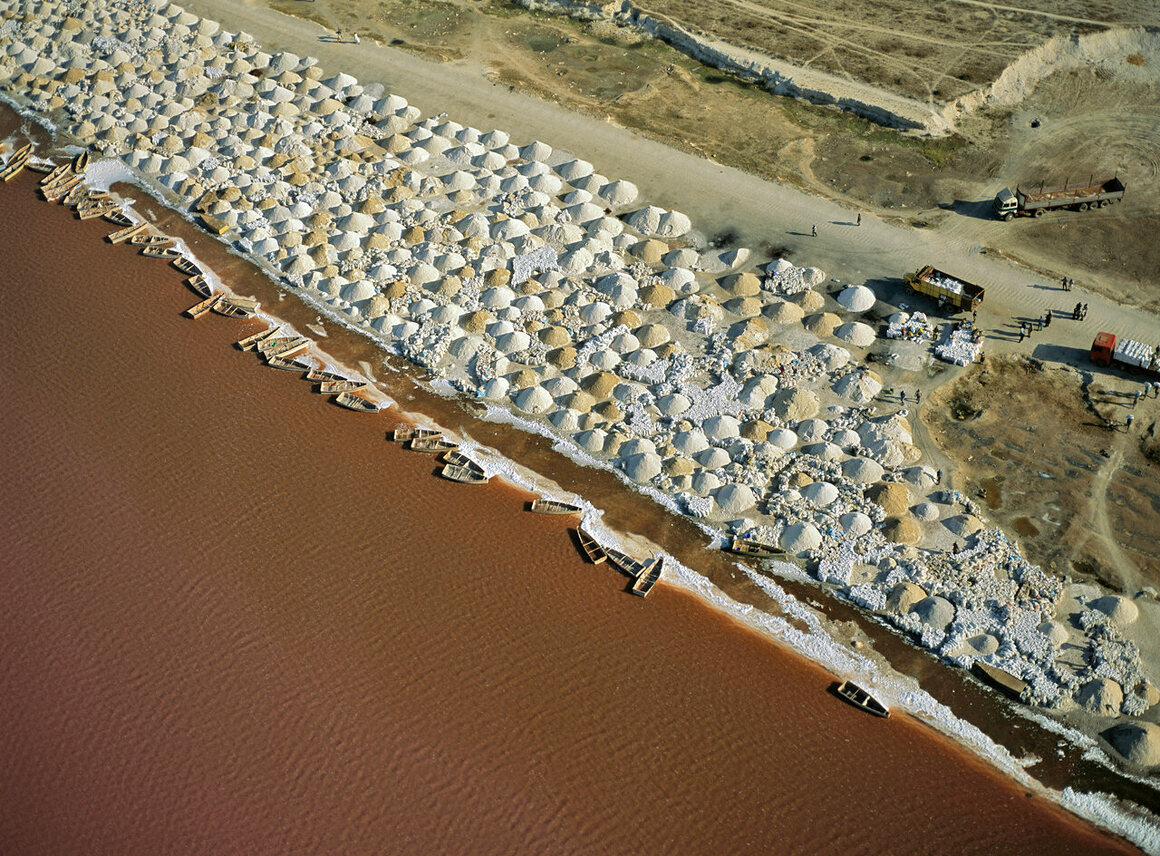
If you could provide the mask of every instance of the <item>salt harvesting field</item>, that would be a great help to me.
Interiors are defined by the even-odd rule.
[[[94,188],[129,180],[211,229],[304,301],[428,371],[431,384],[485,402],[492,416],[552,437],[566,455],[617,471],[628,483],[698,522],[724,544],[737,535],[776,547],[796,564],[768,563],[791,574],[799,567],[956,666],[987,663],[1026,681],[1023,702],[1055,712],[1081,707],[1102,717],[1139,717],[1160,700],[1133,640],[1141,609],[1128,598],[1065,582],[1029,562],[971,499],[947,487],[916,446],[905,402],[883,406],[884,372],[865,359],[881,332],[874,290],[833,280],[824,271],[740,248],[714,249],[706,238],[714,227],[642,199],[635,185],[544,143],[460,125],[447,115],[427,116],[398,96],[289,52],[267,53],[256,40],[162,2],[70,4],[8,2],[0,26],[0,89],[7,101],[93,154],[86,178]],[[930,345],[947,362],[969,365],[980,353],[968,330],[932,336],[924,315],[892,315],[882,327],[902,361]],[[1118,748],[1143,768],[1160,762],[1154,724],[1126,721]],[[696,590],[695,573],[680,567],[669,576]]]

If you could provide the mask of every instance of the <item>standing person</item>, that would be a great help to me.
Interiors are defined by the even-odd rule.
[[[1073,289],[1074,285],[1074,279],[1069,279],[1068,282],[1068,289],[1069,291]]]
[[[1134,391],[1133,402],[1133,407],[1137,406],[1141,397],[1141,390],[1138,389]]]
[[[1049,327],[1051,323],[1053,316],[1052,310],[1049,309],[1045,315],[1045,319],[1044,326]]]
[[[1024,341],[1026,333],[1026,329],[1025,325],[1021,324],[1019,336],[1020,334],[1019,342],[1021,343]]]
[[[813,237],[817,237],[817,228],[815,223],[813,226],[812,224],[812,229],[811,233]]]
[[[1082,304],[1078,301],[1073,310],[1073,320],[1079,320],[1082,306]]]
[[[862,220],[862,216],[860,212],[857,214],[856,225],[860,227]]]
[[[905,389],[900,389],[899,393],[899,397],[900,403],[905,403],[906,399]]]
[[[1082,307],[1081,314],[1081,319],[1085,319],[1088,312],[1088,304],[1084,303]]]
[[[1134,420],[1134,414],[1128,414],[1126,418],[1126,426],[1125,424],[1126,429],[1130,431]]]
[[[353,40],[355,44],[359,44],[360,43],[360,39],[358,34],[357,31],[354,35]]]
[[[921,389],[916,389],[915,397],[916,403],[921,403]]]
[[[1064,291],[1068,290],[1068,278],[1065,276],[1061,278],[1062,288]]]

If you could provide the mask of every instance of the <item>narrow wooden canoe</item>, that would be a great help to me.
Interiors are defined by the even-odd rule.
[[[406,448],[413,451],[431,453],[437,453],[454,450],[458,445],[443,438],[441,434],[435,434],[435,435],[423,437],[413,437],[407,444]]]
[[[106,236],[106,239],[111,243],[118,244],[132,237],[148,228],[148,224],[144,222],[140,222],[125,227]]]
[[[890,716],[890,710],[868,692],[851,681],[845,680],[833,690],[838,696],[852,705],[873,715],[885,718]]]
[[[50,174],[56,167],[48,162],[42,161],[32,162],[30,159],[26,164],[26,168],[32,171],[44,174]]]
[[[208,296],[212,293],[212,288],[210,284],[203,275],[198,274],[187,279],[186,284],[197,293]]]
[[[304,364],[295,360],[275,356],[266,359],[266,365],[273,368],[289,371],[305,371],[308,367]]]
[[[78,216],[82,220],[89,220],[104,217],[109,214],[119,211],[119,204],[111,200],[105,200],[96,203],[79,205],[77,209]],[[124,219],[128,222],[128,217]]]
[[[630,593],[640,597],[646,597],[660,577],[663,570],[663,556],[647,559],[630,588]]]
[[[737,554],[758,557],[767,557],[777,555],[784,555],[784,551],[777,547],[754,540],[735,535],[729,546],[730,551]]]
[[[229,317],[251,317],[260,305],[258,301],[247,298],[233,297],[226,297],[213,308],[216,313]]]
[[[241,350],[246,351],[253,350],[258,343],[274,336],[281,329],[273,326],[271,326],[244,338],[236,342],[235,346]]]
[[[356,392],[368,388],[366,383],[361,381],[346,379],[323,381],[319,384],[319,392],[323,394],[337,394],[343,392]]]
[[[391,439],[398,442],[402,442],[418,438],[425,438],[439,436],[440,432],[433,429],[421,427],[409,424],[395,426]]]
[[[142,248],[140,253],[145,256],[172,260],[181,257],[181,252],[178,248],[171,246],[161,246],[149,245]]]
[[[971,670],[974,674],[988,684],[1014,700],[1021,701],[1022,692],[1028,687],[1027,682],[1000,668],[976,660],[972,663]]]
[[[536,513],[557,515],[568,514],[576,514],[582,510],[577,506],[559,501],[542,498],[537,498],[530,503],[529,510]]]
[[[307,349],[310,341],[302,337],[283,337],[278,339],[271,338],[258,343],[257,348],[267,359],[274,357],[288,358]]]
[[[62,177],[71,172],[71,166],[68,162],[54,168],[43,178],[39,181],[41,186],[49,186],[61,179]]]
[[[608,557],[607,553],[603,546],[589,533],[582,527],[577,527],[577,532],[581,548],[588,560],[594,564],[600,564],[606,561]]]
[[[336,381],[345,379],[342,375],[332,372],[317,368],[311,368],[306,375],[306,380],[319,382],[324,381]]]
[[[468,484],[483,484],[489,482],[489,477],[484,474],[482,470],[456,464],[447,463],[443,465],[440,474],[445,478],[455,481]]]
[[[158,246],[167,245],[173,243],[173,239],[168,236],[156,233],[143,233],[133,234],[129,239],[130,244],[141,246]]]
[[[121,210],[119,206],[115,206],[110,210],[103,212],[101,216],[107,221],[116,225],[125,227],[133,225],[132,219]]]
[[[90,154],[89,150],[85,150],[76,156],[71,165],[72,171],[78,175],[86,170],[90,160]]]
[[[197,275],[202,274],[200,267],[190,259],[184,255],[180,255],[171,262],[175,268],[184,273],[191,275]]]
[[[356,394],[349,392],[342,392],[337,395],[335,399],[336,403],[346,408],[360,412],[378,412],[378,406],[373,402]]]
[[[186,310],[184,314],[192,318],[199,318],[207,313],[221,300],[223,295],[220,293],[212,295],[204,300]]]

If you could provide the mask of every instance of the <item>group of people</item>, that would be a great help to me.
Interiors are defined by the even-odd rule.
[[[1146,381],[1143,385],[1142,390],[1135,390],[1134,396],[1133,406],[1137,405],[1141,398],[1156,397],[1160,397],[1160,382],[1154,382]]]
[[[1073,320],[1083,320],[1086,316],[1088,309],[1088,305],[1085,303],[1081,303],[1077,302],[1072,313]]]
[[[1074,280],[1067,277],[1061,277],[1061,284],[1063,291],[1071,291],[1074,286]]]

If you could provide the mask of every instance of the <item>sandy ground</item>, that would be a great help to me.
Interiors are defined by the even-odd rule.
[[[430,114],[442,112],[481,129],[502,128],[518,143],[537,138],[595,163],[602,174],[635,181],[646,200],[686,212],[709,236],[787,256],[799,264],[818,265],[842,283],[867,283],[886,306],[936,311],[934,305],[905,291],[898,277],[928,262],[987,288],[987,299],[977,321],[986,331],[987,356],[1028,355],[1049,369],[1073,364],[1089,374],[1060,384],[1050,372],[996,370],[983,391],[976,373],[939,392],[941,385],[965,373],[956,369],[892,373],[887,384],[925,389],[930,433],[917,436],[933,464],[944,460],[954,486],[988,501],[996,520],[1023,537],[1031,557],[1064,574],[1095,577],[1130,594],[1155,581],[1155,553],[1141,537],[1155,530],[1160,507],[1147,484],[1156,467],[1137,453],[1139,441],[1153,419],[1139,410],[1134,432],[1108,432],[1104,423],[1122,421],[1136,380],[1092,367],[1085,357],[1095,331],[1108,330],[1146,340],[1156,338],[1156,316],[1087,288],[1088,281],[1078,273],[1076,291],[1062,292],[1055,271],[1037,271],[1009,262],[1011,236],[1033,237],[1036,230],[1054,230],[1062,244],[1074,243],[1083,228],[1098,229],[1102,219],[1121,217],[1139,257],[1160,252],[1139,240],[1137,230],[1155,218],[1143,200],[1091,216],[1082,228],[1068,215],[1007,225],[977,216],[979,203],[964,192],[960,208],[901,218],[894,210],[857,205],[857,192],[838,193],[846,204],[755,176],[691,152],[670,147],[634,131],[497,83],[495,70],[469,51],[440,51],[437,28],[422,53],[462,58],[441,62],[364,38],[361,44],[334,42],[332,30],[306,19],[287,17],[263,1],[196,0],[185,5],[195,12],[256,35],[265,48],[318,56],[325,67],[346,70],[365,83],[380,82]],[[810,172],[832,131],[849,121],[830,111],[817,111],[818,136],[801,136],[793,145],[805,172]],[[295,12],[344,21],[337,0],[296,3]],[[1047,330],[1020,344],[1018,325],[1050,311],[1059,319]],[[1011,132],[1002,156],[1031,162],[1043,153]],[[980,396],[982,415],[971,419],[947,418],[955,398]],[[881,140],[877,131],[863,143],[908,153],[927,163],[927,156]],[[1084,321],[1061,319],[1077,301],[1090,305]],[[570,35],[576,28],[535,19],[536,26]],[[1005,459],[994,450],[1007,442],[1024,450]],[[1036,470],[1048,472],[1050,485],[1030,487]],[[1144,162],[1153,157],[1154,139],[1139,151]],[[1101,417],[1084,401],[1094,390]],[[519,28],[522,18],[513,12],[509,26]],[[693,79],[703,100],[705,84]],[[1117,294],[1106,281],[1100,291]]]

